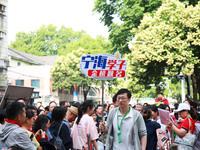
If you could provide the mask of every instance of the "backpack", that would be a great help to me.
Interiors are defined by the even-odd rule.
[[[169,137],[167,133],[163,130],[159,128],[160,129],[156,129],[157,137],[157,149],[163,150],[168,149]]]
[[[65,150],[65,148],[63,144],[62,140],[59,136],[60,131],[62,127],[63,123],[60,125],[60,126],[56,136],[55,137],[52,133],[52,139],[51,137],[50,141],[53,145],[57,147],[57,150]]]

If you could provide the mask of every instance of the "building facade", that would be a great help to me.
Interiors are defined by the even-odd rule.
[[[7,68],[9,64],[8,53],[8,47],[7,30],[8,27],[7,22],[7,0],[0,0],[0,98],[1,98],[6,87],[7,83]]]

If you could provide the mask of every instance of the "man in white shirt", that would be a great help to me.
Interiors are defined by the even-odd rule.
[[[106,148],[106,150],[137,150],[141,149],[144,150],[146,149],[147,137],[147,133],[145,124],[142,115],[137,111],[128,106],[131,98],[131,93],[129,90],[125,89],[120,89],[116,95],[117,95],[117,99],[119,107],[112,109],[109,113],[107,121],[105,126],[102,122],[100,125],[100,129],[102,129],[104,133],[107,133]]]

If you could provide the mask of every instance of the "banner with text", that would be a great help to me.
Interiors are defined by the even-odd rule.
[[[81,71],[87,76],[93,78],[125,78],[126,76],[126,72],[127,64],[126,60],[122,59],[121,58],[121,54],[118,52],[117,51],[114,55],[108,54],[103,54],[89,55],[83,56],[81,57],[80,66]]]

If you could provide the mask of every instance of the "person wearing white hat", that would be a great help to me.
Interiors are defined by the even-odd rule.
[[[179,103],[178,109],[174,111],[177,112],[178,112],[180,117],[184,120],[177,126],[179,127],[177,127],[170,121],[168,121],[168,126],[171,127],[171,128],[175,133],[181,137],[185,136],[189,130],[190,130],[192,134],[195,128],[195,123],[190,114],[190,106],[188,104],[182,103],[180,105]]]

